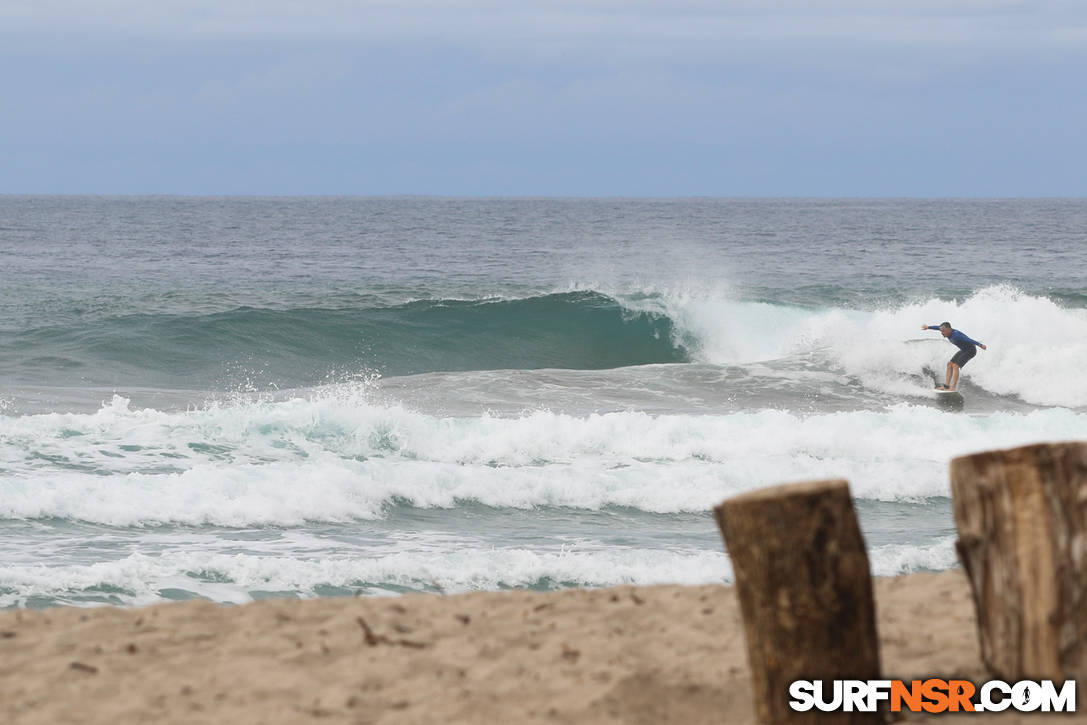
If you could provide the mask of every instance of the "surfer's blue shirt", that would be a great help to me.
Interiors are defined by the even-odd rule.
[[[957,346],[960,350],[971,351],[976,347],[983,344],[972,339],[959,330],[952,329],[951,333],[946,339]],[[940,326],[927,326],[931,330],[939,330]]]

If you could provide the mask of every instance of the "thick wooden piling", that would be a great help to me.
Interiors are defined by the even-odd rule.
[[[759,723],[883,723],[881,713],[794,711],[789,707],[789,685],[796,680],[820,680],[849,679],[880,679],[880,666],[874,604],[868,558],[846,480],[833,480],[793,484],[764,489],[729,498],[714,510],[731,559],[744,621],[747,650],[753,679],[756,716]]]
[[[959,535],[956,547],[973,589],[983,659],[993,674],[1008,681],[1023,679],[1078,679],[1082,684],[1087,676],[1087,443],[1041,444],[956,458],[950,463],[954,516]]]

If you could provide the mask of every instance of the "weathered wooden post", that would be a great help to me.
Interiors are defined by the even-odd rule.
[[[1034,445],[955,458],[951,463],[953,510],[959,536],[956,547],[973,589],[983,661],[996,676],[1009,681],[1023,679],[1077,679],[1082,683],[1087,676],[1087,442]]]
[[[828,480],[766,488],[727,499],[714,510],[732,562],[744,623],[748,657],[753,679],[756,716],[759,723],[883,723],[882,713],[794,711],[789,707],[789,685],[796,680],[824,680],[828,692],[834,679],[880,679],[880,667],[874,604],[868,558],[846,480]]]

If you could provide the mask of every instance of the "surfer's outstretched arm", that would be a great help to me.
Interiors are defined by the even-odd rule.
[[[958,331],[959,339],[979,347],[985,350],[985,345],[979,342],[974,340],[960,331]]]
[[[987,346],[967,336],[959,331],[954,331],[957,333],[957,337],[953,334],[951,341],[957,344],[960,342],[965,342],[971,344],[984,350],[986,350]]]

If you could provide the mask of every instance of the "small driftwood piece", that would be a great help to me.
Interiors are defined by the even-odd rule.
[[[955,458],[950,464],[954,515],[959,536],[956,547],[973,590],[983,660],[994,675],[1009,682],[1024,679],[1078,679],[1082,684],[1087,676],[1087,442],[1034,445]]]
[[[794,712],[789,705],[789,685],[796,680],[824,680],[827,688],[834,679],[880,679],[880,666],[873,594],[868,558],[847,482],[840,479],[786,485],[754,491],[725,500],[714,512],[732,561],[744,623],[748,658],[753,678],[756,718],[759,723],[883,723],[882,712]]]

